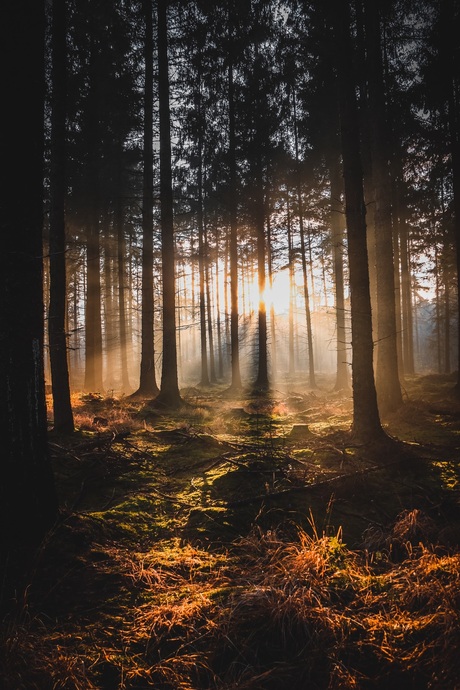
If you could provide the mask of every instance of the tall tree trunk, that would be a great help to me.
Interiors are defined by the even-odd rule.
[[[274,304],[272,298],[270,305],[270,329],[271,351],[271,370],[272,382],[276,379],[277,365],[276,331],[276,320]],[[273,256],[270,218],[269,205],[268,198],[266,204],[267,208],[266,215],[267,237],[267,263],[270,294],[273,295],[273,265],[272,254]]]
[[[360,156],[360,142],[350,30],[350,10],[348,0],[334,0],[331,15],[335,41],[335,55],[338,80],[339,105],[343,168],[345,192],[351,300],[352,356],[353,414],[352,433],[364,443],[383,441],[386,437],[380,422],[373,370],[373,348],[366,227],[362,166]]]
[[[85,379],[84,388],[88,391],[103,391],[102,366],[102,335],[100,249],[100,182],[99,178],[100,170],[100,96],[99,92],[100,78],[100,59],[99,50],[93,37],[90,52],[90,78],[89,92],[87,100],[88,115],[87,124],[87,141],[89,160],[86,173],[87,193],[88,202],[87,219],[86,280],[85,343]]]
[[[204,237],[205,259],[205,280],[206,302],[207,322],[209,349],[210,380],[212,384],[217,382],[215,363],[214,343],[213,322],[211,292],[210,258],[210,253],[206,223],[204,225]]]
[[[306,324],[307,332],[308,356],[309,385],[313,388],[316,388],[316,382],[314,361],[313,338],[311,316],[306,253],[303,209],[300,168],[297,118],[296,95],[294,91],[293,98],[294,130],[295,156],[296,162],[296,187],[299,223],[299,229],[301,248],[301,256],[303,279]]]
[[[117,272],[118,294],[119,334],[119,343],[120,347],[119,351],[121,372],[121,384],[122,392],[126,394],[130,392],[130,385],[128,367],[128,339],[126,313],[126,244],[124,228],[124,210],[122,200],[123,185],[122,174],[122,160],[120,155],[118,164],[114,219],[117,247]],[[121,145],[119,142],[119,150],[121,154]]]
[[[401,277],[400,266],[401,262],[400,255],[400,234],[399,221],[396,215],[396,206],[393,205],[395,201],[393,193],[393,183],[392,186],[392,200],[391,221],[393,229],[393,262],[394,266],[393,270],[395,291],[394,295],[395,309],[396,346],[399,380],[403,380],[404,374],[403,351],[402,344],[402,330],[401,283]]]
[[[70,395],[66,326],[66,243],[65,220],[66,178],[66,100],[67,84],[66,7],[64,2],[53,0],[52,7],[52,90],[51,137],[49,246],[50,262],[50,293],[48,331],[53,403],[54,428],[56,432],[71,433],[75,430]]]
[[[401,280],[401,306],[403,369],[405,374],[412,374],[415,372],[414,355],[413,330],[413,314],[411,280],[408,229],[407,224],[405,206],[401,191],[398,195],[398,203],[399,211],[398,218],[400,250]]]
[[[203,195],[202,154],[200,142],[202,142],[200,137],[199,142],[197,181],[198,181],[198,212],[197,216],[198,220],[199,258],[199,296],[200,318],[201,374],[200,384],[207,387],[210,383],[208,367],[206,324],[206,303],[205,268],[206,258],[205,253],[204,230]]]
[[[222,345],[222,328],[221,324],[220,301],[219,272],[219,230],[216,225],[215,232],[215,240],[216,244],[215,253],[215,264],[216,268],[215,275],[216,314],[217,347],[218,355],[218,377],[223,380],[224,374],[223,356]]]
[[[236,146],[234,89],[233,62],[233,25],[230,17],[229,40],[230,45],[229,52],[228,79],[229,134],[229,180],[230,244],[230,314],[231,368],[231,390],[236,391],[240,390],[242,386],[240,367],[239,344],[238,283],[238,237],[237,214],[237,191]]]
[[[451,357],[450,348],[451,350],[450,335],[451,318],[450,297],[450,279],[448,263],[445,256],[442,274],[443,278],[444,296],[444,373],[448,374],[450,373],[451,365],[450,361]]]
[[[365,17],[368,85],[369,97],[368,107],[374,210],[377,294],[377,336],[378,340],[376,370],[376,386],[380,413],[393,412],[402,405],[402,396],[398,369],[393,246],[393,237],[391,217],[391,188],[387,153],[389,142],[386,126],[382,55],[381,46],[379,13],[375,0],[365,0]]]
[[[460,30],[460,10],[457,3],[453,0],[443,0],[441,7],[444,25],[442,35],[446,37],[447,57],[445,83],[449,85],[447,97],[449,130],[451,157],[453,190],[454,230],[456,257],[457,281],[457,327],[458,331],[457,346],[457,380],[454,391],[460,396],[460,60],[458,56],[458,37]]]
[[[115,357],[115,344],[117,340],[115,317],[114,282],[113,231],[113,226],[107,225],[105,236],[103,257],[104,263],[103,273],[104,283],[104,298],[103,303],[104,325],[105,373],[105,388],[109,390],[115,390],[117,383],[117,378],[118,374]]]
[[[259,301],[258,306],[258,337],[257,360],[257,376],[254,384],[255,390],[266,391],[269,387],[267,341],[267,320],[265,294],[266,282],[265,253],[266,254],[265,246],[266,242],[265,237],[265,213],[263,175],[261,156],[257,154],[255,177],[255,223],[257,246],[257,265]]]
[[[330,180],[330,193],[331,213],[330,218],[333,252],[333,265],[335,289],[336,333],[336,375],[335,390],[347,390],[349,386],[349,378],[347,356],[348,349],[347,344],[345,311],[344,280],[344,235],[345,229],[343,221],[343,205],[341,200],[342,190],[342,185],[339,155],[335,151],[328,156],[328,165]]]
[[[289,376],[293,376],[295,372],[295,350],[294,327],[295,279],[295,253],[293,245],[291,218],[289,196],[288,192],[287,199],[287,228],[288,250],[289,272],[289,303],[288,326],[288,370]]]
[[[163,349],[161,386],[159,395],[157,399],[158,403],[169,408],[178,408],[182,404],[178,383],[175,308],[175,266],[174,243],[173,203],[171,157],[169,86],[167,8],[168,0],[158,0],[158,78],[159,100],[160,130],[160,191],[161,213],[162,267],[163,291]]]
[[[8,607],[11,598],[17,606],[36,549],[45,533],[57,517],[58,505],[48,450],[43,357],[44,335],[43,256],[43,231],[44,75],[45,14],[44,3],[37,0],[25,0],[21,3],[9,2],[2,7],[2,40],[0,44],[0,76],[5,104],[0,139],[2,170],[0,209],[2,248],[0,256],[0,431],[2,442],[0,497],[0,576],[2,583],[2,607]]]
[[[159,391],[156,381],[155,366],[154,335],[153,257],[153,107],[153,33],[152,0],[143,0],[143,10],[145,25],[144,52],[145,69],[144,88],[144,117],[143,178],[142,231],[142,300],[141,315],[141,355],[139,387],[133,396],[151,397],[156,396]]]

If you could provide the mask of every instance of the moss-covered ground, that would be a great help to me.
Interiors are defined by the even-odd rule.
[[[405,381],[405,406],[382,422],[393,442],[382,449],[359,446],[350,435],[351,399],[347,393],[332,392],[326,380],[314,391],[292,385],[261,397],[246,395],[230,399],[224,387],[183,389],[184,408],[174,413],[160,412],[151,401],[109,398],[97,395],[76,395],[73,401],[77,432],[70,437],[58,437],[50,430],[50,446],[61,508],[59,521],[43,543],[17,604],[1,621],[0,638],[0,686],[6,689],[202,690],[273,690],[315,688],[435,688],[449,690],[460,688],[460,554],[460,402],[450,394],[454,382],[448,377],[424,376]]]

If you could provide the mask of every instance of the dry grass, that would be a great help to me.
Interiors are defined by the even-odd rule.
[[[391,547],[376,561],[368,553],[348,550],[339,533],[332,537],[299,530],[297,539],[287,539],[275,531],[263,532],[256,530],[233,545],[230,553],[215,554],[175,540],[155,546],[151,551],[134,554],[113,545],[107,548],[99,572],[121,572],[127,589],[133,593],[133,601],[111,625],[116,631],[94,621],[86,628],[74,620],[58,626],[44,619],[10,621],[4,628],[0,665],[6,690],[61,688],[71,690],[154,688],[158,690],[270,690],[314,688],[339,689],[410,687],[444,690],[459,687],[458,656],[460,652],[460,554],[439,552],[425,539],[432,534],[430,524],[421,513],[402,513],[384,543],[404,544],[406,558],[393,561]]]
[[[387,688],[389,683],[410,687],[416,677],[419,688],[458,688],[457,656],[460,651],[459,590],[460,555],[438,554],[420,541],[402,562],[385,561],[374,568],[368,556],[347,550],[340,537],[310,536],[301,530],[296,541],[286,541],[274,532],[256,532],[235,544],[231,559],[214,560],[207,552],[179,546],[169,566],[152,554],[133,568],[131,576],[147,600],[133,611],[133,619],[123,631],[124,648],[142,650],[130,668],[125,669],[126,688],[137,687],[133,680],[142,676],[145,687],[191,690],[245,688],[249,690],[314,687],[321,688]],[[422,521],[422,516],[404,514],[394,527],[393,534],[407,536],[403,528]]]
[[[139,434],[132,446],[90,448],[78,457],[59,455],[57,466],[73,474],[68,481],[80,497],[79,479],[90,497],[77,505],[91,505],[92,514],[82,512],[66,534],[73,538],[67,549],[61,584],[52,581],[59,569],[54,561],[49,563],[49,578],[58,595],[51,611],[37,599],[0,623],[0,687],[5,690],[245,690],[457,690],[460,686],[460,553],[439,546],[439,525],[421,508],[404,510],[388,529],[377,522],[364,533],[361,550],[352,550],[344,543],[340,529],[332,536],[317,530],[311,518],[308,532],[291,524],[269,530],[254,527],[250,533],[223,548],[210,540],[211,550],[185,541],[184,520],[190,515],[189,477],[172,470],[192,464],[197,477],[204,457],[218,463],[223,449],[211,444],[176,444],[165,461],[159,441],[161,432],[173,433],[181,419],[155,419],[155,434],[149,433],[144,445]],[[92,396],[73,401],[77,426],[93,440],[123,429],[145,428],[150,418],[128,403]],[[288,405],[280,401],[246,408],[252,412],[286,418],[296,406],[314,424],[340,429],[346,424],[349,404],[335,398],[317,405],[314,396],[299,396]],[[95,512],[92,493],[105,493],[100,503],[112,506],[112,479],[116,499],[123,491],[114,481],[123,472],[130,492],[156,491],[142,503],[133,497],[129,519],[145,522],[146,527],[135,546],[121,538],[120,522],[127,511],[117,513],[109,531],[105,530],[110,510]],[[208,435],[226,428],[223,405],[213,418],[200,392],[188,391],[201,405],[187,422]],[[332,458],[337,465],[338,452],[329,437],[302,444],[301,457]],[[399,422],[407,424],[409,436],[426,406],[422,403],[401,411]],[[165,541],[153,536],[154,518],[164,520]],[[249,414],[234,422],[237,432],[254,422]],[[241,473],[244,482],[254,476]],[[170,502],[169,495],[185,499]]]

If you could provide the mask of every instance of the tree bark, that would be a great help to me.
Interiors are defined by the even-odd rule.
[[[51,41],[52,63],[51,139],[50,182],[49,254],[50,288],[48,333],[52,388],[54,428],[58,433],[74,433],[74,423],[70,395],[66,324],[66,242],[65,219],[66,179],[66,96],[67,84],[66,7],[64,2],[53,0],[52,7],[52,36]]]
[[[338,89],[344,184],[345,190],[347,230],[349,261],[351,305],[352,355],[353,417],[352,432],[363,444],[383,441],[386,437],[380,422],[373,371],[373,346],[367,244],[366,239],[366,212],[363,189],[363,175],[360,154],[359,126],[353,66],[353,56],[350,35],[350,12],[348,0],[335,0],[332,7],[332,20],[336,50],[335,54],[338,79]]]
[[[336,327],[336,375],[335,390],[349,390],[349,377],[347,355],[348,350],[347,343],[344,289],[344,237],[343,208],[341,199],[342,191],[342,183],[340,173],[340,162],[338,152],[333,152],[328,157],[328,165],[330,180],[330,191],[331,213],[330,219],[333,250],[333,261],[335,293]]]
[[[85,336],[85,379],[84,388],[88,391],[103,391],[102,368],[102,333],[101,300],[100,247],[100,182],[99,178],[100,170],[100,100],[99,90],[101,75],[99,49],[93,36],[91,43],[90,54],[89,92],[87,99],[87,133],[88,161],[86,176],[88,207],[87,208],[86,285]]]
[[[231,360],[231,390],[236,391],[240,390],[242,386],[240,368],[239,345],[238,283],[238,243],[237,208],[236,185],[237,180],[236,165],[236,147],[235,116],[233,64],[233,29],[231,15],[229,21],[229,47],[228,84],[229,130],[229,178],[230,244],[230,338]]]
[[[43,357],[44,335],[43,244],[44,60],[45,26],[44,3],[37,0],[25,0],[21,3],[9,2],[1,9],[0,74],[5,105],[0,133],[0,153],[2,164],[0,211],[0,227],[2,238],[0,262],[0,431],[2,442],[2,475],[0,486],[0,571],[3,599],[0,603],[7,607],[9,595],[19,597],[36,547],[57,517],[58,505],[48,450]]]
[[[299,223],[299,229],[301,248],[301,257],[303,277],[305,311],[307,335],[308,351],[308,363],[309,381],[310,387],[315,388],[316,384],[313,343],[313,336],[311,319],[310,300],[308,285],[308,278],[304,226],[304,219],[302,197],[301,180],[299,160],[298,129],[296,103],[296,96],[294,91],[293,100],[294,128],[295,160],[296,160],[296,187]]]
[[[381,47],[379,14],[376,0],[365,0],[365,25],[366,33],[368,92],[368,108],[372,177],[373,205],[375,232],[377,315],[377,337],[376,386],[380,413],[393,412],[402,405],[402,396],[398,369],[393,246],[393,235],[391,213],[391,189],[388,160],[389,139],[386,128],[383,70]]]
[[[172,409],[180,407],[182,403],[178,385],[176,330],[175,267],[172,181],[170,123],[169,85],[167,8],[168,0],[158,0],[158,78],[160,129],[160,192],[161,214],[162,268],[163,294],[163,346],[162,369],[160,393],[157,398],[157,403]]]
[[[154,329],[153,263],[153,31],[152,0],[143,0],[143,10],[145,25],[144,54],[145,66],[144,93],[144,119],[143,182],[142,227],[142,286],[141,329],[141,356],[139,389],[132,395],[144,397],[152,397],[157,395],[159,391],[156,381],[155,368]]]

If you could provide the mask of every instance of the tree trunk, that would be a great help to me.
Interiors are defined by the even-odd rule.
[[[452,0],[444,0],[441,7],[444,23],[443,34],[446,38],[448,58],[446,68],[445,82],[449,84],[449,91],[447,95],[448,116],[452,171],[454,222],[454,232],[456,253],[457,285],[457,327],[458,331],[457,346],[457,380],[454,391],[460,396],[460,60],[458,56],[458,36],[460,29],[460,11],[457,4]]]
[[[377,324],[377,336],[378,340],[376,370],[376,386],[380,413],[393,412],[402,405],[402,395],[398,372],[397,341],[393,247],[393,237],[391,217],[391,188],[388,163],[389,140],[386,129],[384,89],[379,15],[375,0],[365,0],[365,16],[368,88],[369,93],[368,110],[372,175],[376,262]]]
[[[114,346],[117,336],[115,326],[115,316],[114,283],[113,276],[114,272],[113,251],[113,227],[106,215],[107,221],[106,229],[104,233],[103,256],[103,301],[104,333],[105,377],[104,381],[106,390],[115,390],[117,375]]]
[[[402,338],[403,370],[405,374],[413,374],[415,370],[414,357],[413,328],[413,313],[411,281],[408,229],[407,226],[404,200],[400,201],[402,195],[400,192],[398,196],[399,218],[399,231],[400,253],[401,275],[401,305],[402,327]]]
[[[275,311],[273,299],[272,298],[270,306],[270,329],[271,351],[271,372],[272,382],[276,381],[277,363],[276,332]],[[267,261],[269,285],[270,289],[270,294],[273,295],[273,268],[272,253],[273,255],[271,232],[270,215],[268,199],[267,200],[266,220],[267,232]]]
[[[216,244],[215,251],[215,264],[216,268],[215,275],[216,314],[217,347],[218,355],[218,377],[223,380],[224,374],[223,354],[222,345],[222,331],[220,307],[220,298],[219,275],[219,230],[217,225],[215,231],[215,240]]]
[[[171,159],[169,84],[168,50],[167,37],[167,0],[158,0],[158,78],[159,100],[160,130],[160,191],[161,213],[162,267],[163,291],[163,349],[161,387],[157,402],[162,405],[174,409],[182,405],[178,384],[175,306],[175,267],[174,244],[173,205]]]
[[[363,443],[383,441],[386,437],[380,422],[373,371],[373,348],[366,227],[362,166],[359,147],[360,141],[350,31],[350,10],[348,0],[335,0],[332,9],[332,18],[336,51],[335,55],[338,78],[339,107],[346,208],[351,304],[353,412],[352,433]]]
[[[66,178],[66,95],[67,85],[66,8],[65,3],[53,0],[52,7],[52,100],[51,125],[50,199],[49,244],[50,293],[48,331],[53,404],[54,430],[60,433],[74,433],[74,423],[70,395],[66,326],[66,243],[65,220]]]
[[[296,185],[299,225],[299,229],[301,248],[301,257],[303,277],[304,295],[307,335],[308,351],[308,361],[309,381],[310,387],[315,388],[316,384],[314,361],[313,338],[311,319],[310,300],[308,285],[308,279],[304,230],[304,222],[299,158],[298,131],[296,103],[296,96],[294,91],[293,100],[294,128],[295,158],[296,160]]]
[[[289,193],[287,194],[287,228],[288,250],[289,272],[289,304],[288,327],[288,372],[289,376],[293,376],[295,372],[295,351],[294,328],[294,315],[295,293],[295,254],[293,245]]]
[[[139,387],[133,396],[152,397],[157,395],[159,391],[156,381],[155,368],[154,329],[153,263],[153,111],[153,31],[152,0],[143,0],[143,10],[145,25],[144,54],[145,66],[144,93],[144,119],[143,182],[142,227],[142,286],[141,329],[141,355]]]
[[[85,343],[85,379],[84,388],[88,391],[103,391],[102,368],[101,278],[100,269],[100,182],[99,178],[100,168],[100,120],[99,85],[101,76],[99,63],[100,59],[96,42],[92,39],[90,58],[89,92],[87,100],[88,117],[87,124],[87,143],[89,160],[86,173],[87,193],[88,202],[87,219],[86,280]]]
[[[258,306],[258,337],[257,360],[257,376],[254,385],[254,389],[261,391],[266,391],[269,387],[267,345],[267,320],[265,294],[266,282],[265,253],[265,212],[262,166],[263,165],[259,154],[256,161],[255,184],[255,223],[257,246],[257,265],[259,301]]]
[[[119,362],[121,373],[121,387],[122,393],[127,394],[131,391],[128,368],[128,339],[126,313],[126,244],[124,226],[123,187],[122,162],[122,142],[118,141],[118,151],[119,155],[117,167],[117,177],[115,195],[114,224],[114,228],[116,240],[117,252],[116,264],[117,268],[118,304],[118,309],[119,323],[118,327],[119,337]]]
[[[210,380],[211,383],[216,383],[217,381],[215,363],[213,325],[211,292],[210,257],[210,253],[206,223],[204,223],[204,238],[205,260],[205,283],[206,301],[207,323],[209,347]]]
[[[199,140],[198,165],[198,229],[199,251],[199,296],[200,318],[201,371],[201,377],[200,381],[201,385],[206,386],[210,384],[208,365],[206,334],[206,307],[205,276],[205,264],[206,260],[205,253],[204,230],[203,197],[202,168],[202,164],[201,137]]]
[[[331,213],[330,219],[333,250],[333,261],[335,292],[336,326],[336,349],[337,353],[336,364],[336,375],[335,390],[347,390],[349,386],[349,379],[347,355],[348,349],[347,344],[344,289],[344,239],[343,206],[341,199],[342,191],[342,184],[340,170],[340,163],[338,153],[334,152],[328,156],[328,164],[330,179],[330,191]]]
[[[0,216],[2,235],[2,249],[0,257],[0,431],[2,442],[2,475],[0,485],[0,575],[2,583],[2,606],[8,607],[10,594],[18,603],[36,547],[57,517],[58,505],[48,452],[43,353],[44,339],[43,236],[44,72],[45,13],[44,3],[37,0],[25,0],[21,3],[9,2],[2,9],[2,34],[0,64],[2,94],[6,103],[0,135],[0,150],[2,165]]]
[[[236,156],[235,111],[234,94],[232,42],[233,38],[233,28],[230,21],[229,38],[230,46],[229,50],[228,85],[229,129],[229,168],[230,186],[229,195],[230,229],[230,330],[231,352],[231,390],[236,391],[240,390],[242,386],[240,368],[239,345],[238,283],[238,241],[236,181],[237,183]]]

